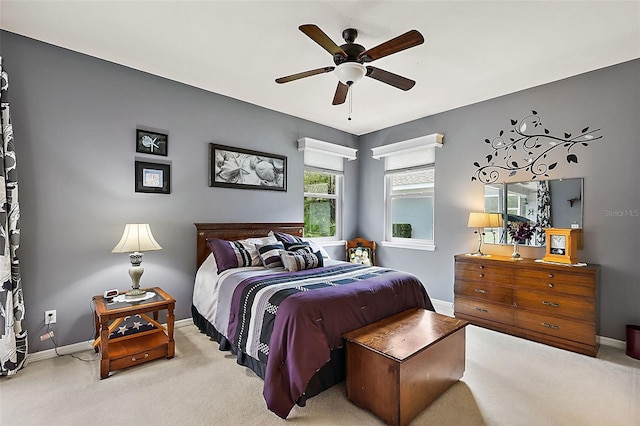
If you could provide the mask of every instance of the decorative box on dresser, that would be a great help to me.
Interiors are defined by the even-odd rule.
[[[596,356],[598,348],[596,336],[597,294],[599,271],[599,265],[575,266],[544,263],[529,259],[516,260],[510,257],[493,255],[489,256],[473,256],[463,254],[455,256],[454,315],[477,325],[587,355]]]

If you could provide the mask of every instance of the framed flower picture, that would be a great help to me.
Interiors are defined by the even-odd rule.
[[[170,164],[150,163],[151,162],[135,161],[135,192],[170,194]]]
[[[287,158],[284,156],[210,143],[209,148],[209,187],[219,187],[287,191]]]

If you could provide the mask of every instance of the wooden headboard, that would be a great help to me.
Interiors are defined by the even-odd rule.
[[[292,222],[288,223],[194,223],[197,230],[197,266],[199,267],[211,251],[206,242],[207,238],[217,238],[227,240],[237,240],[255,237],[263,237],[268,235],[269,231],[280,232],[303,237],[304,222]]]

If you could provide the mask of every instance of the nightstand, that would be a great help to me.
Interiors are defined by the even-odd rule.
[[[106,300],[103,296],[93,296],[95,307],[95,340],[93,344],[95,349],[101,351],[100,374],[101,379],[108,377],[111,371],[122,369],[163,357],[170,359],[174,356],[175,346],[174,335],[174,318],[175,299],[158,287],[146,289],[148,298],[129,301],[125,299],[123,292],[111,301]],[[158,312],[166,309],[166,327],[158,322]],[[153,318],[148,317],[149,312],[153,314]]]

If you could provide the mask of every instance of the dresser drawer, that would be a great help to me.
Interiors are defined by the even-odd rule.
[[[547,315],[534,313],[521,310],[515,310],[515,317],[514,315],[515,326],[528,330],[560,338],[574,341],[591,345],[596,345],[595,325],[578,321],[553,317]]]
[[[512,307],[503,306],[482,301],[470,299],[463,297],[455,297],[454,310],[456,314],[458,313],[483,319],[509,325],[513,325],[513,321],[514,311]]]
[[[558,294],[583,297],[592,300],[592,304],[595,299],[595,286],[591,286],[582,284],[577,284],[572,281],[564,281],[553,278],[544,278],[516,277],[514,285],[519,288],[524,288],[532,290],[542,291],[551,294]]]
[[[514,271],[514,275],[518,281],[524,279],[537,282],[540,281],[547,283],[563,283],[566,285],[577,285],[591,288],[595,287],[596,279],[595,275],[589,272],[588,270],[584,273],[575,273],[565,272],[561,269],[556,270],[544,269],[537,270],[533,269],[522,268]]]
[[[580,298],[563,296],[546,292],[538,292],[519,289],[514,290],[514,300],[517,308],[532,310],[547,315],[568,317],[595,323],[595,306],[592,299],[586,298]]]
[[[456,279],[454,289],[456,295],[478,299],[486,301],[500,303],[509,305],[513,305],[513,289],[510,287],[499,286],[486,281],[482,282],[474,281],[468,281],[460,279]]]
[[[469,280],[511,285],[513,282],[513,274],[510,268],[506,267],[490,265],[491,264],[480,264],[473,262],[457,262],[455,268],[455,277],[465,280]]]

